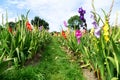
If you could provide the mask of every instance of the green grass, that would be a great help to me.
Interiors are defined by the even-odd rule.
[[[61,50],[60,45],[57,41],[56,39],[52,39],[52,42],[48,45],[47,46],[44,50],[44,53],[43,51],[42,56],[38,64],[34,66],[28,66],[21,69],[8,71],[1,75],[0,76],[0,80],[84,80],[81,70],[77,63],[73,62],[70,62],[70,58],[65,52]]]

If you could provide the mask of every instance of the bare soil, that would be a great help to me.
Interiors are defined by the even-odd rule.
[[[90,71],[90,70],[86,68],[82,68],[83,73],[83,77],[84,76],[86,80],[98,80],[93,71]],[[75,53],[67,48],[68,47],[61,47],[68,55],[69,56],[73,57],[70,59],[75,61],[75,57],[76,58],[74,55]],[[81,63],[80,64],[81,66]],[[83,62],[83,64],[84,64],[84,63]]]
[[[91,71],[88,69],[81,69],[83,70],[83,74],[86,80],[98,80],[95,76],[93,71]]]
[[[37,64],[39,61],[41,57],[41,55],[42,54],[38,53],[37,54],[33,56],[33,58],[27,60],[24,65],[26,66],[30,65],[34,65],[33,66]]]

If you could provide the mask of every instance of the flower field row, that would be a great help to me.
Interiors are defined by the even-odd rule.
[[[81,29],[83,26],[83,30],[77,29],[71,29],[69,26],[67,31],[63,31],[62,29],[61,35],[62,35],[59,40],[60,42],[61,40],[62,45],[68,48],[68,49],[73,51],[75,56],[77,56],[80,61],[82,69],[84,67],[89,68],[94,71],[95,74],[98,79],[99,80],[118,80],[120,77],[120,42],[119,43],[120,35],[120,30],[119,26],[114,26],[110,25],[109,19],[110,17],[111,11],[113,6],[113,2],[110,9],[110,10],[108,13],[108,14],[103,10],[102,10],[104,14],[104,19],[102,19],[100,15],[95,11],[95,8],[93,4],[92,3],[93,8],[92,15],[93,22],[90,23],[93,24],[93,28],[92,29],[88,31],[87,29],[87,25],[86,20],[84,17],[86,11],[81,8],[79,8],[80,18],[81,22],[82,20]],[[103,26],[99,27],[101,21],[103,25]],[[114,3],[114,0],[113,1]]]
[[[8,69],[12,66],[15,68],[19,67],[20,66],[24,66],[26,60],[32,59],[31,58],[42,50],[50,40],[51,38],[50,39],[50,35],[44,28],[43,30],[40,26],[40,29],[36,27],[32,27],[32,26],[29,22],[27,17],[21,16],[21,20],[19,20],[15,25],[17,26],[13,27],[12,27],[8,24],[4,26],[6,27],[1,27],[0,30],[0,65],[1,69],[0,70],[0,74],[4,71]]]

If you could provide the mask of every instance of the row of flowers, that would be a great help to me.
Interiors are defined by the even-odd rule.
[[[78,11],[80,14],[80,20],[82,20],[82,27],[84,27],[83,30],[71,30],[68,26],[68,30],[66,31],[61,30],[61,35],[62,35],[60,40],[62,40],[62,44],[67,47],[74,52],[75,52],[74,55],[78,56],[82,64],[81,66],[83,67],[84,66],[89,67],[95,72],[96,76],[99,80],[118,80],[120,75],[120,53],[120,44],[118,40],[120,39],[120,28],[115,26],[111,26],[109,23],[109,18],[110,16],[103,11],[104,13],[104,20],[100,17],[101,16],[95,13],[97,12],[93,12],[93,14],[91,18],[93,19],[93,22],[90,22],[93,24],[93,28],[89,31],[88,32],[86,24],[87,25],[86,21],[84,17],[84,14],[87,12],[81,8],[80,7]],[[101,21],[103,22],[103,26],[101,27],[99,27],[100,20]],[[64,21],[64,25],[66,26],[67,25]],[[84,62],[84,65],[83,64]]]
[[[49,43],[51,39],[50,35],[42,26],[37,28],[38,27],[33,27],[29,22],[27,18],[22,18],[22,22],[18,21],[19,22],[17,27],[16,28],[16,29],[13,28],[9,26],[4,27],[1,31],[0,29],[0,37],[1,35],[0,40],[0,64],[1,68],[4,68],[4,71],[1,71],[2,69],[0,71],[0,74],[6,70],[7,70],[8,66],[10,69],[12,65],[14,68],[18,68],[20,66],[24,66],[25,62],[30,59],[35,55],[41,51],[46,45],[47,44]],[[21,24],[23,25],[20,25]]]

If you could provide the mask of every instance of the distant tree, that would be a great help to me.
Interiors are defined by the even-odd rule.
[[[9,27],[14,28],[15,28],[15,24],[17,23],[14,22],[10,22],[8,23]]]
[[[70,19],[68,19],[68,26],[69,26],[74,29],[80,29],[80,24],[82,24],[82,21],[81,21],[79,16],[77,15],[73,15],[75,16],[70,17]]]
[[[45,29],[49,29],[49,25],[45,20],[40,18],[37,16],[35,16],[34,19],[31,20],[31,24],[37,27],[43,26]]]

